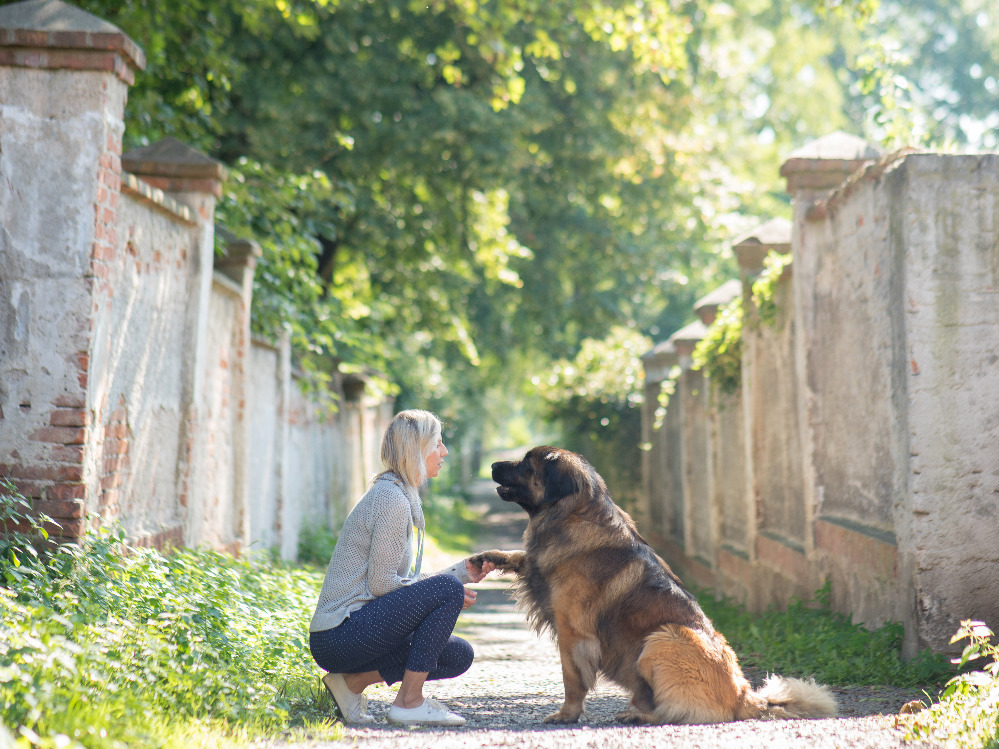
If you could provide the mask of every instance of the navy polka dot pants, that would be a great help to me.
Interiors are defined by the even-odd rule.
[[[310,633],[310,650],[315,661],[322,668],[333,673],[362,673],[377,670],[388,685],[402,681],[404,671],[428,672],[428,680],[452,678],[466,672],[473,661],[474,653],[468,642],[451,634],[464,601],[464,586],[454,575],[436,575],[374,599],[352,614],[336,628]]]

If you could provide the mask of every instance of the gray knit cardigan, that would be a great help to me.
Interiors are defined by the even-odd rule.
[[[394,473],[388,472],[380,475],[349,514],[342,528],[328,567],[315,612],[310,624],[310,632],[323,631],[337,626],[369,601],[432,575],[421,573],[425,522],[419,494]],[[452,574],[464,583],[470,582],[464,560],[433,574]],[[414,527],[418,541],[414,562]]]

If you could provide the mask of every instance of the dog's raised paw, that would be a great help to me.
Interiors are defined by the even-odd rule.
[[[499,571],[516,573],[521,568],[525,554],[521,551],[488,550],[471,556],[468,561],[479,570],[485,562],[491,562]]]

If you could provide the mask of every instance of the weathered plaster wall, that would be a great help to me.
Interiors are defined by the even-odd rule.
[[[696,407],[688,371],[680,376],[669,413],[680,422],[670,430],[643,425],[651,453],[645,463],[647,492],[641,523],[688,582],[724,591],[756,610],[810,594],[828,580],[833,607],[870,626],[900,620],[906,631],[904,654],[925,646],[945,651],[962,618],[999,622],[999,447],[999,157],[903,153],[880,160],[855,139],[837,134],[804,148],[781,168],[794,198],[794,219],[786,240],[774,237],[737,244],[747,304],[743,343],[742,401],[745,462],[723,459],[740,440],[718,423],[719,413]],[[756,326],[748,291],[768,245],[793,250],[793,272],[779,283],[777,327]],[[685,328],[645,356],[648,393],[655,395],[668,367],[661,353],[693,345],[691,331]],[[678,500],[685,509],[685,531],[680,539],[656,534]],[[708,456],[715,464],[708,481],[691,476],[700,463],[691,456]],[[744,484],[744,503],[720,489],[739,485]],[[665,489],[679,479],[685,488],[675,496]],[[675,354],[672,361],[687,370],[691,361]],[[682,466],[662,458],[681,453]],[[740,528],[746,539],[746,551],[739,548]]]
[[[93,424],[95,447],[99,457],[102,487],[89,510],[108,518],[126,518],[129,535],[139,540],[181,527],[186,511],[180,502],[177,466],[183,453],[184,391],[185,365],[190,334],[185,311],[190,302],[196,269],[192,261],[192,223],[162,208],[154,209],[135,192],[124,192],[119,202],[115,262],[110,268],[107,293],[95,317],[90,387],[104,417]]]
[[[297,529],[305,522],[340,520],[365,483],[355,465],[373,474],[371,441],[381,437],[392,403],[370,398],[334,416],[318,413],[292,384],[286,343],[276,364],[251,356],[249,324],[253,271],[260,248],[222,232],[223,255],[216,257],[215,202],[226,174],[221,164],[171,138],[121,154],[126,90],[144,64],[143,52],[116,27],[67,4],[56,2],[0,6],[0,255],[0,476],[11,479],[35,507],[59,521],[50,531],[68,541],[80,538],[89,522],[120,521],[130,543],[160,545],[187,543],[241,551],[254,536],[277,543],[292,558],[297,548]],[[266,489],[259,508],[251,507],[251,445],[272,449],[253,477]],[[270,371],[252,381],[248,370],[258,365]]]
[[[0,471],[20,481],[46,512],[60,519],[68,536],[81,530],[85,498],[97,494],[102,473],[99,456],[84,437],[98,410],[104,407],[89,388],[95,310],[106,306],[108,263],[113,257],[115,238],[110,230],[116,220],[125,83],[115,75],[102,72],[0,67],[0,324]]]
[[[999,545],[996,541],[999,524],[999,155],[938,157],[912,154],[890,178],[905,185],[906,200],[895,207],[900,217],[892,223],[904,231],[905,309],[909,468],[907,501],[897,510],[899,533],[906,548],[911,548],[915,573],[917,614],[923,642],[942,648],[963,617],[999,622]]]
[[[718,543],[747,554],[747,530],[750,526],[749,512],[750,504],[746,501],[745,484],[745,430],[742,401],[740,395],[719,394],[712,402],[712,435],[712,485],[714,493],[713,505],[717,508]]]
[[[249,445],[249,499],[250,529],[247,543],[251,551],[263,551],[280,548],[283,526],[281,515],[282,503],[287,495],[286,488],[285,452],[288,439],[286,412],[289,395],[290,375],[284,364],[288,361],[288,347],[286,338],[277,347],[255,339],[251,348],[248,369],[248,386],[252,396],[253,406],[248,410],[249,430],[254,436]]]

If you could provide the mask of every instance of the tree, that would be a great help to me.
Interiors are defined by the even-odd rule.
[[[129,95],[126,148],[172,134],[225,161],[232,173],[218,212],[233,231],[252,234],[265,248],[254,297],[254,326],[260,332],[289,327],[299,359],[321,376],[331,365],[378,368],[399,385],[401,402],[438,408],[463,434],[498,415],[486,394],[576,355],[585,340],[602,340],[616,325],[658,337],[684,324],[695,297],[734,272],[727,242],[748,224],[789,210],[776,170],[782,153],[835,127],[859,127],[861,107],[870,105],[856,61],[866,40],[850,16],[869,17],[873,9],[863,0],[841,6],[834,0],[701,0],[679,5],[660,0],[620,2],[429,0],[192,0],[184,4],[123,0],[86,0],[80,5],[120,26],[145,48],[149,63]]]

